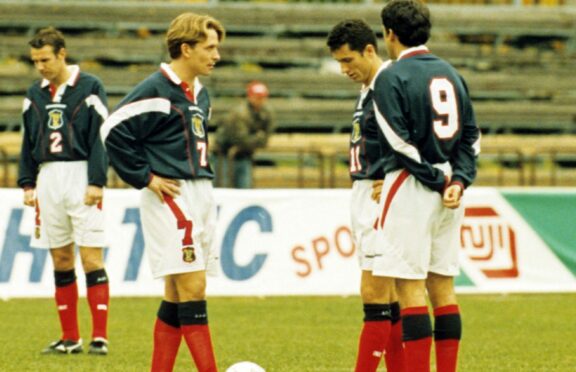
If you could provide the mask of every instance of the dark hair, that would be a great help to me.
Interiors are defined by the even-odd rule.
[[[58,30],[53,27],[48,27],[40,30],[37,33],[28,43],[32,48],[39,49],[47,45],[52,46],[54,54],[57,54],[61,49],[66,47],[65,40],[63,34]]]
[[[425,44],[428,40],[430,36],[431,23],[430,18],[430,12],[427,6],[417,0],[392,0],[383,7],[381,14],[381,18],[383,26],[387,30],[392,30],[398,37],[400,42],[404,45],[410,47]]]
[[[335,26],[333,28],[328,35],[327,44],[331,51],[335,51],[348,43],[350,50],[362,53],[368,44],[372,44],[377,52],[377,39],[375,33],[365,21],[358,19],[348,19],[340,22]]]

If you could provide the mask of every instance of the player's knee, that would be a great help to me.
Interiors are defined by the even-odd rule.
[[[440,307],[452,304],[456,304],[457,301],[452,278],[448,277],[432,276],[427,281],[426,285],[428,292],[429,297],[433,307]]]
[[[431,304],[435,308],[451,305],[453,305],[457,304],[457,299],[455,293],[451,292],[447,293],[433,293],[431,292],[429,296]]]
[[[80,250],[82,265],[85,273],[89,273],[98,270],[103,269],[104,265],[102,251],[101,249],[82,249]]]
[[[68,271],[74,269],[75,261],[75,253],[73,243],[68,245],[51,249],[50,251],[55,271]]]
[[[360,292],[363,303],[372,303],[376,302],[375,299],[375,291],[371,288],[366,286],[362,286]]]
[[[182,302],[193,301],[200,301],[205,300],[206,297],[205,292],[205,287],[199,288],[193,288],[187,287],[187,288],[179,290],[178,294],[179,300]]]
[[[398,279],[396,288],[399,300],[403,307],[426,306],[426,302],[427,296],[425,285],[423,280],[410,280]]]
[[[361,296],[363,303],[385,303],[389,302],[388,297],[384,292],[373,286],[369,285],[361,285]]]
[[[58,254],[52,254],[54,269],[57,271],[66,271],[74,269],[74,254],[64,253],[65,252],[61,252]]]
[[[88,258],[82,260],[82,265],[85,273],[88,273],[96,271],[104,268],[104,266],[102,260],[97,258]]]
[[[180,302],[193,301],[200,301],[205,299],[206,295],[206,282],[205,277],[198,272],[194,273],[189,273],[188,275],[180,276],[176,277],[175,284],[176,284],[177,294]]]
[[[445,306],[457,303],[456,295],[453,288],[444,286],[429,286],[428,289],[428,295],[431,303],[434,308]]]

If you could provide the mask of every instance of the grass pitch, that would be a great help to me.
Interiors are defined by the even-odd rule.
[[[353,371],[358,335],[361,327],[362,309],[359,297],[279,297],[251,298],[210,298],[208,304],[211,330],[219,368],[223,371],[234,362],[249,360],[262,365],[268,372],[337,371]],[[461,295],[460,300],[463,315],[464,331],[459,364],[460,372],[489,371],[576,371],[576,294],[528,295]],[[39,351],[60,335],[55,307],[52,299],[15,299],[0,303],[0,372],[40,371],[44,372],[83,371],[149,371],[151,357],[153,324],[160,298],[112,298],[109,324],[110,354],[104,357],[88,355],[42,356]],[[90,317],[86,301],[82,298],[80,302],[80,326],[85,345],[90,341]],[[194,371],[187,348],[183,341],[174,371]]]

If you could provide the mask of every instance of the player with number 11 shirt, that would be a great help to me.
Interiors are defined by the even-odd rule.
[[[372,275],[376,250],[385,248],[374,225],[378,209],[378,201],[379,189],[384,179],[379,129],[375,118],[373,101],[375,80],[391,65],[391,60],[383,61],[378,54],[377,38],[373,30],[365,21],[357,19],[345,19],[334,26],[328,35],[327,44],[333,57],[338,63],[343,74],[347,75],[352,81],[362,84],[359,97],[355,104],[350,141],[350,175],[353,181],[350,199],[351,225],[355,247],[357,249],[361,271],[361,281],[360,290],[364,313],[362,330],[360,336],[355,371],[362,372],[376,371],[384,354],[387,370],[391,372],[403,371],[404,361],[402,343],[402,332],[400,318],[400,308],[395,291],[394,279]]]

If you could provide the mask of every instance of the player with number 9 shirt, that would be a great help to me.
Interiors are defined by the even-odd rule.
[[[376,78],[374,93],[376,119],[383,134],[385,180],[382,190],[379,221],[377,225],[385,240],[385,249],[377,253],[373,274],[396,278],[397,289],[400,302],[407,371],[430,371],[429,358],[433,334],[435,343],[437,370],[443,372],[456,370],[458,346],[461,335],[461,320],[454,289],[453,278],[459,274],[459,232],[464,210],[461,202],[464,191],[475,179],[480,133],[476,124],[469,94],[465,82],[451,65],[432,54],[425,45],[429,38],[431,26],[429,9],[418,0],[392,0],[383,7],[381,14],[385,41],[389,56],[397,61]],[[427,307],[426,292],[434,309],[435,328],[433,333]]]

